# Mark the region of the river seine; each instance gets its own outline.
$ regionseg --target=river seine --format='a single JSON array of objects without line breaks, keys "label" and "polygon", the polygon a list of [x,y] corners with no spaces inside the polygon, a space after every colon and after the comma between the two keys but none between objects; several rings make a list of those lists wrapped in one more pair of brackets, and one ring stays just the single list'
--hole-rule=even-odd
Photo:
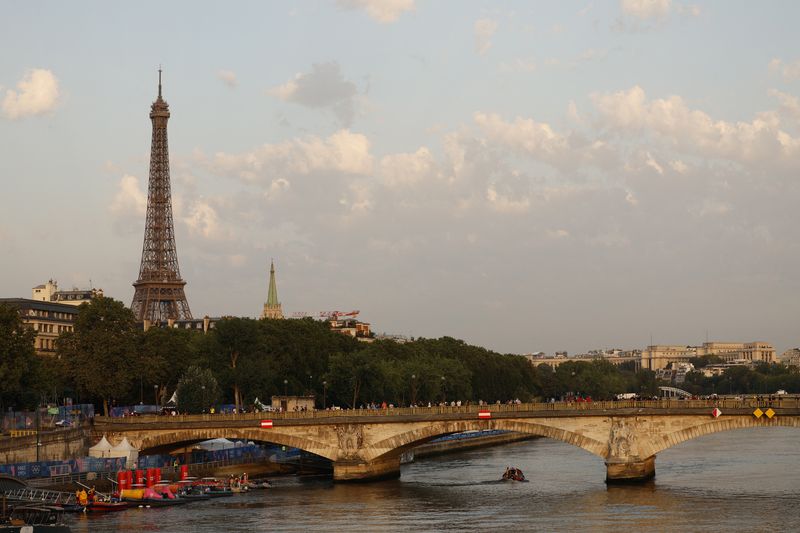
[{"label": "river seine", "polygon": [[[74,532],[140,532],[365,531],[580,531],[644,532],[649,531],[739,531],[756,532],[800,530],[800,433],[790,428],[761,428],[718,433],[687,442],[658,454],[655,480],[643,486],[608,486],[604,483],[605,469],[602,460],[579,449],[554,440],[540,439],[424,459],[404,466],[401,479],[367,484],[336,484],[323,480],[276,479],[272,489],[165,509],[134,509],[106,516],[77,516],[68,520]],[[526,483],[496,481],[508,465],[520,467],[531,481]]]}]

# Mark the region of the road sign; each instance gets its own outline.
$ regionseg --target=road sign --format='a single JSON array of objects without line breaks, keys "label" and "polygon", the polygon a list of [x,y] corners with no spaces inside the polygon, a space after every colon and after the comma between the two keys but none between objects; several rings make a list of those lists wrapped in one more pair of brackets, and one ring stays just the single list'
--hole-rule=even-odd
[{"label": "road sign", "polygon": [[718,417],[722,414],[722,411],[718,408],[714,408],[711,413],[713,417],[717,418]]},{"label": "road sign", "polygon": [[774,417],[776,413],[770,408],[768,408],[765,412],[764,414],[770,419]]},{"label": "road sign", "polygon": [[261,428],[272,428],[273,426],[273,421],[271,420],[261,420],[260,425]]},{"label": "road sign", "polygon": [[760,408],[756,408],[753,414],[756,418],[760,418],[764,413]]},{"label": "road sign", "polygon": [[488,410],[480,410],[478,413],[478,418],[481,419],[490,419],[492,416],[490,411]]}]

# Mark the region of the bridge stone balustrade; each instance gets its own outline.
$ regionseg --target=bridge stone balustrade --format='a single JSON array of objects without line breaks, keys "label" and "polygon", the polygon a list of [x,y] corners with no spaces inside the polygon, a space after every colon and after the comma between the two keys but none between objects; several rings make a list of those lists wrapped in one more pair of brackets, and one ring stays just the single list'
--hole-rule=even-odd
[{"label": "bridge stone balustrade", "polygon": [[[399,476],[401,453],[443,435],[466,431],[491,429],[512,431],[556,439],[581,448],[603,459],[607,466],[607,482],[642,481],[655,476],[655,457],[661,451],[690,439],[717,432],[744,428],[778,426],[800,427],[800,400],[790,399],[772,402],[773,418],[753,416],[755,406],[767,410],[767,403],[750,400],[689,401],[679,400],[505,405],[364,410],[320,411],[231,415],[148,416],[118,419],[96,417],[93,438],[98,439],[105,434],[113,444],[125,437],[141,451],[156,448],[163,449],[214,438],[245,439],[295,447],[332,460],[335,481],[371,480]],[[490,410],[491,419],[478,419],[478,410]],[[272,428],[260,428],[260,419],[272,419]],[[716,418],[711,413],[718,406],[724,414]]]}]

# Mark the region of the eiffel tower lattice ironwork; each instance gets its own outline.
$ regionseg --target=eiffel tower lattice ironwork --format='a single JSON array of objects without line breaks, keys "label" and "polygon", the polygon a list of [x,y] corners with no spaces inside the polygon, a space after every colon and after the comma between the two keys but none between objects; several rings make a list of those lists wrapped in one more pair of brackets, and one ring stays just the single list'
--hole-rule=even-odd
[{"label": "eiffel tower lattice ironwork", "polygon": [[138,280],[133,284],[135,291],[131,307],[138,321],[162,322],[171,319],[180,320],[193,318],[184,291],[185,282],[181,279],[177,256],[172,213],[167,132],[167,123],[170,116],[169,108],[161,93],[161,69],[159,69],[158,99],[151,105],[152,137],[146,221],[141,262]]}]

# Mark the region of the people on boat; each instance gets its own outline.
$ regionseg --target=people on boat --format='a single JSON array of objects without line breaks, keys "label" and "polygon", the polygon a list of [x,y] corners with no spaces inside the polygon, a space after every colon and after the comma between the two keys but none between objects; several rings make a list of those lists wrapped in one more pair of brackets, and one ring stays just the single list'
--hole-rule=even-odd
[{"label": "people on boat", "polygon": [[78,494],[78,503],[83,506],[86,506],[88,503],[88,496],[86,490],[82,488]]},{"label": "people on boat", "polygon": [[507,467],[502,477],[505,480],[524,481],[525,479],[524,475],[521,470],[517,468]]}]

